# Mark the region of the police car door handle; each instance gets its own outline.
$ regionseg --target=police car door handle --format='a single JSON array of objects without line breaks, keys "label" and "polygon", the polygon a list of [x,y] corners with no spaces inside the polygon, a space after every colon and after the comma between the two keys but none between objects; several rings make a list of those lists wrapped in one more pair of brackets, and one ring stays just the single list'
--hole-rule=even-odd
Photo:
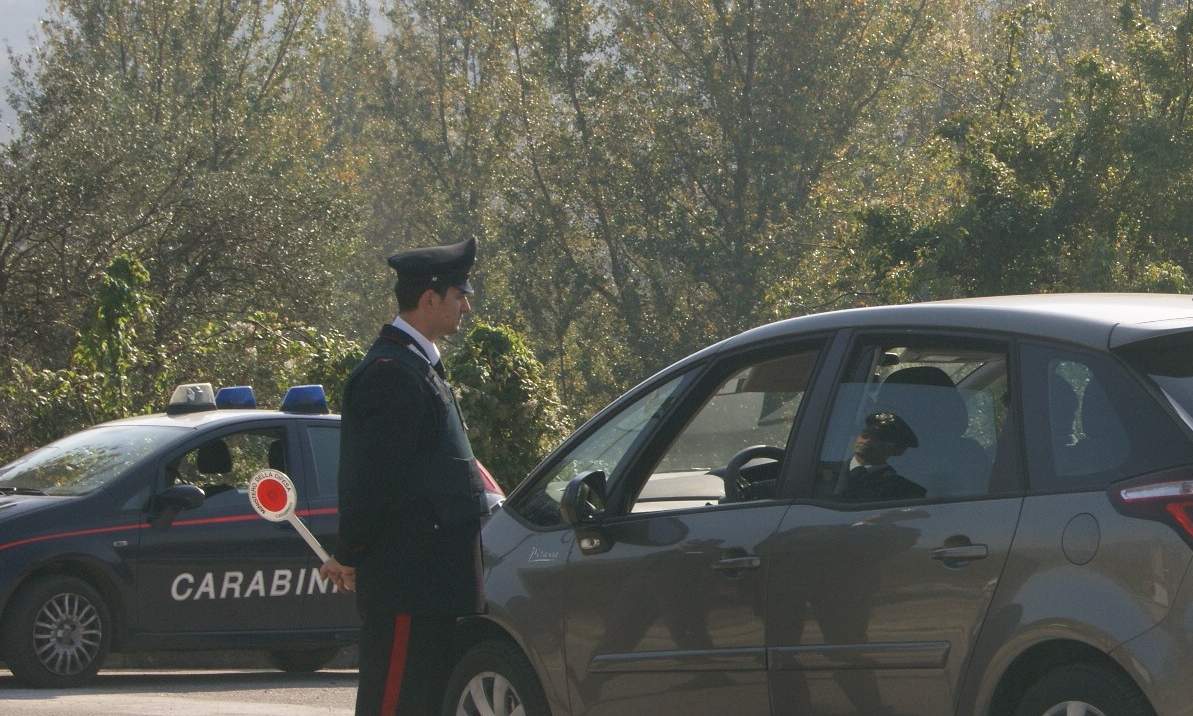
[{"label": "police car door handle", "polygon": [[989,553],[987,545],[981,544],[970,544],[957,546],[941,547],[933,550],[929,553],[932,559],[942,561],[948,566],[956,566],[971,561],[986,558]]},{"label": "police car door handle", "polygon": [[736,571],[759,568],[761,564],[760,558],[755,556],[748,556],[746,557],[737,557],[722,559],[714,563],[711,568],[720,571]]}]

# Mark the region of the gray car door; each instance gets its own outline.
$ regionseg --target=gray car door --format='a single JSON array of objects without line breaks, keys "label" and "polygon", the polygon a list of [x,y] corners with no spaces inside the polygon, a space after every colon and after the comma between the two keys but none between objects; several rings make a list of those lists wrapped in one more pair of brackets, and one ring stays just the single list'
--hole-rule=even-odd
[{"label": "gray car door", "polygon": [[565,654],[569,672],[574,676],[571,702],[575,714],[768,712],[765,639],[767,561],[759,548],[774,534],[788,505],[777,497],[777,483],[786,448],[820,353],[818,345],[804,344],[731,357],[710,368],[611,491],[609,513],[599,523],[602,545],[599,550],[573,549],[568,559],[565,601]]},{"label": "gray car door", "polygon": [[802,493],[764,549],[769,561],[767,616],[772,699],[775,714],[843,714],[927,716],[953,714],[957,690],[1006,560],[1022,503],[1017,429],[1008,376],[1009,350],[1002,342],[961,337],[900,335],[895,337],[871,336],[858,341],[842,374],[816,464],[805,466]]}]

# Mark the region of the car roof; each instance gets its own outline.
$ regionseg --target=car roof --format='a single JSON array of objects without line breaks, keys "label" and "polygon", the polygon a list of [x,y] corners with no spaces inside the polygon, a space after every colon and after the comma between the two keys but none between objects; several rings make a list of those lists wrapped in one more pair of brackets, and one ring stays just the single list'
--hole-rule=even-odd
[{"label": "car roof", "polygon": [[105,427],[135,425],[189,428],[193,429],[258,420],[280,419],[309,419],[339,422],[339,414],[313,414],[284,412],[275,410],[253,409],[210,409],[202,411],[172,415],[159,413],[137,416],[106,422],[93,427]]},{"label": "car roof", "polygon": [[1087,293],[1083,294],[1036,294],[960,299],[834,311],[784,320],[756,328],[728,339],[706,350],[720,351],[738,345],[797,333],[846,328],[941,328],[1004,332],[1066,341],[1104,350],[1168,333],[1193,329],[1193,296],[1173,294],[1139,294]]}]

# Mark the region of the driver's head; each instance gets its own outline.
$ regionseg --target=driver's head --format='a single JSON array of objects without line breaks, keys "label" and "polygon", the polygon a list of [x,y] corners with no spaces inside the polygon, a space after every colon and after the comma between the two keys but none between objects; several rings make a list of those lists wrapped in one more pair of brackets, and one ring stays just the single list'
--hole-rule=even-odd
[{"label": "driver's head", "polygon": [[904,420],[891,411],[879,411],[866,416],[864,428],[855,440],[854,449],[855,455],[861,463],[869,465],[882,465],[890,458],[901,455],[909,448],[918,446],[918,440],[914,432]]}]

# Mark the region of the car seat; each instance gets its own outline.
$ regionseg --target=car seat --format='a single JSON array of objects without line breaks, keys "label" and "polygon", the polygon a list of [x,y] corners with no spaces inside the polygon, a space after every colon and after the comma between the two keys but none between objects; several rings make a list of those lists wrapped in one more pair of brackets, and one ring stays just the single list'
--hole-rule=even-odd
[{"label": "car seat", "polygon": [[274,440],[269,444],[268,451],[268,467],[282,472],[286,472],[286,466],[285,443],[284,439],[279,438]]},{"label": "car seat", "polygon": [[1056,468],[1058,476],[1071,475],[1087,475],[1116,470],[1127,460],[1130,448],[1126,435],[1126,431],[1114,407],[1101,382],[1094,377],[1086,385],[1081,398],[1079,432],[1073,445],[1065,449],[1063,462],[1059,460]]},{"label": "car seat", "polygon": [[211,496],[220,492],[234,489],[234,485],[221,481],[217,476],[229,475],[233,469],[233,462],[230,450],[223,440],[218,438],[204,444],[198,448],[195,460],[197,471],[208,479],[202,487],[207,495]]},{"label": "car seat", "polygon": [[980,495],[988,493],[991,473],[991,459],[977,441],[965,436],[969,426],[969,415],[962,396],[946,373],[936,366],[914,366],[895,371],[880,386],[878,401],[880,406],[897,414],[909,425],[918,438],[919,446],[907,450],[903,455],[890,458],[889,463],[902,476],[924,487],[929,498],[951,496]]},{"label": "car seat", "polygon": [[215,439],[204,444],[198,449],[196,457],[196,465],[199,472],[205,475],[229,474],[232,470],[232,458],[228,446],[220,439]]}]

